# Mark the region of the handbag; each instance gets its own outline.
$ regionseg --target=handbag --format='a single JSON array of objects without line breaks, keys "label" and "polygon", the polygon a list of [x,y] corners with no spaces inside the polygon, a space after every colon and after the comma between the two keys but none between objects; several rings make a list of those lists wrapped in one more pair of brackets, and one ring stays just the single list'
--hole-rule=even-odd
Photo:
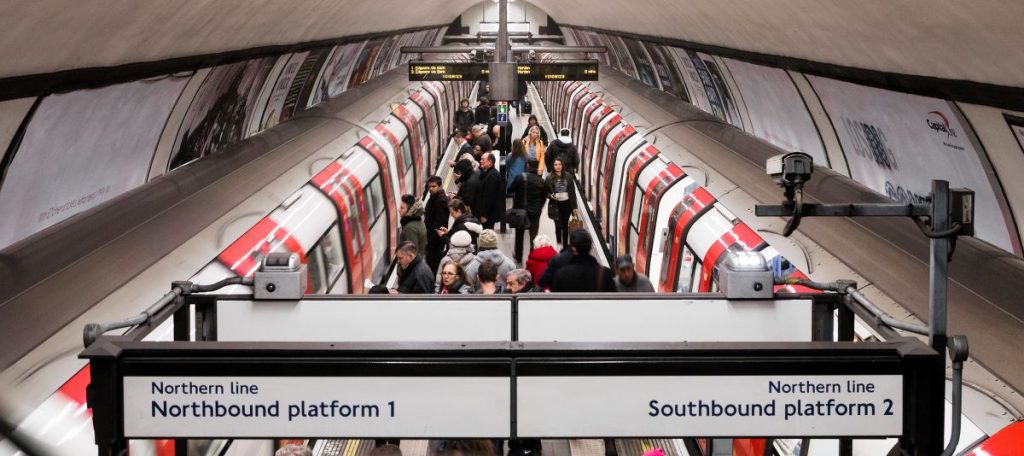
[{"label": "handbag", "polygon": [[530,228],[530,222],[527,210],[525,209],[526,205],[526,199],[527,189],[525,175],[523,176],[523,187],[522,192],[523,196],[522,201],[522,208],[511,208],[506,211],[505,218],[506,223],[513,228],[518,229],[526,229]]},{"label": "handbag", "polygon": [[576,229],[580,229],[584,228],[584,224],[579,214],[578,209],[573,209],[570,216],[568,223],[568,228],[570,232]]},{"label": "handbag", "polygon": [[552,220],[556,222],[559,220],[559,212],[556,201],[549,200],[547,207],[548,207],[547,212],[548,217]]}]

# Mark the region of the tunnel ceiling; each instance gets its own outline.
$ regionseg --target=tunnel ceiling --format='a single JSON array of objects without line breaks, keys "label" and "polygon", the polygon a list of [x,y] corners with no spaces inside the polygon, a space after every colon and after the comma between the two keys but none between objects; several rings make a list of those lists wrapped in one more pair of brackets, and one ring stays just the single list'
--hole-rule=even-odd
[{"label": "tunnel ceiling", "polygon": [[[666,37],[744,50],[883,71],[976,81],[1009,86],[1024,86],[1024,25],[1024,3],[981,0],[974,2],[938,1],[842,0],[642,0],[534,0],[559,23]],[[9,0],[3,3],[0,77],[36,74],[77,68],[98,67],[236,50],[276,44],[291,44],[380,31],[449,23],[460,13],[478,2],[467,0],[123,0]]]}]

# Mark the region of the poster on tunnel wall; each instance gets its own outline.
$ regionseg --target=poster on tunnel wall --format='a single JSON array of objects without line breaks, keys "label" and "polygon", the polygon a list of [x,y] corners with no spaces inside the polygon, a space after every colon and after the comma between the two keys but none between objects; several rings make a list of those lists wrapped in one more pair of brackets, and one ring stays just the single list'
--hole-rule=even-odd
[{"label": "poster on tunnel wall", "polygon": [[1003,114],[1020,148],[1022,153],[1024,153],[1024,118]]},{"label": "poster on tunnel wall", "polygon": [[968,187],[976,192],[976,237],[1011,252],[1012,246],[1004,217],[979,155],[970,138],[970,132],[962,125],[949,101],[863,86],[815,76],[807,76],[831,119],[843,148],[852,178],[880,193],[900,202],[921,202],[929,195],[932,179],[947,179],[952,187]]},{"label": "poster on tunnel wall", "polygon": [[172,152],[172,157],[168,165],[168,171],[202,157],[215,153],[242,139],[247,125],[255,110],[255,105],[263,86],[278,57],[268,57],[216,67],[210,72],[191,104],[180,127]]},{"label": "poster on tunnel wall", "polygon": [[[681,48],[671,47],[667,47],[669,54],[675,58],[675,63],[686,87],[689,97],[690,103],[706,112],[718,116],[718,112],[723,112],[719,107],[717,113],[712,104],[705,86],[698,71],[698,67],[694,62],[689,51]],[[699,65],[702,69],[703,64]]]},{"label": "poster on tunnel wall", "polygon": [[0,249],[85,210],[92,208],[144,183],[164,124],[190,77],[167,77],[49,96],[41,102],[30,122],[0,189]]},{"label": "poster on tunnel wall", "polygon": [[628,38],[622,38],[622,40],[628,50],[637,71],[637,76],[635,76],[638,80],[649,87],[660,88],[652,65],[649,60],[646,52],[640,42],[636,40]]},{"label": "poster on tunnel wall", "polygon": [[268,81],[268,84],[274,84],[272,93],[265,109],[261,125],[261,131],[290,120],[296,113],[305,109],[308,105],[302,100],[308,100],[313,92],[316,76],[320,74],[320,70],[331,48],[320,48],[314,50],[292,54],[276,81]]},{"label": "poster on tunnel wall", "polygon": [[379,52],[384,40],[383,38],[368,41],[360,52],[350,76],[348,87],[349,89],[359,86],[368,79],[370,72]]},{"label": "poster on tunnel wall", "polygon": [[827,167],[829,162],[817,129],[798,90],[786,71],[781,69],[756,65],[731,59],[723,59],[729,70],[745,103],[751,121],[750,132],[780,148],[789,151],[802,151],[811,155],[815,163]]},{"label": "poster on tunnel wall", "polygon": [[673,63],[664,46],[650,43],[643,43],[652,59],[653,64],[661,84],[661,89],[666,92],[676,97],[684,100],[688,99],[682,80],[677,68]]},{"label": "poster on tunnel wall", "polygon": [[[715,99],[717,98],[717,104],[724,113],[724,117],[718,117],[742,129],[744,128],[743,121],[738,111],[738,106],[730,91],[723,73],[725,70],[720,68],[712,56],[704,53],[698,53],[690,51],[689,54],[697,66],[698,72],[712,100],[712,106],[716,105]],[[702,61],[705,71],[701,71],[699,66]]]},{"label": "poster on tunnel wall", "polygon": [[348,83],[358,55],[366,42],[363,41],[336,46],[323,69],[315,90],[310,98],[308,106],[312,107],[339,95],[348,88]]}]

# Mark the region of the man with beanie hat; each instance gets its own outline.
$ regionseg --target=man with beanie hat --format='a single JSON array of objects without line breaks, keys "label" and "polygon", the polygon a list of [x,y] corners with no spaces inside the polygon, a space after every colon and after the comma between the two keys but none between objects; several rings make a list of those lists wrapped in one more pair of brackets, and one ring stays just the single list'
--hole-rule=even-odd
[{"label": "man with beanie hat", "polygon": [[[479,250],[476,255],[477,265],[478,266],[486,262],[494,263],[498,268],[498,277],[505,277],[507,273],[513,270],[517,267],[514,261],[498,249],[498,237],[494,230],[486,229],[479,234],[478,243]],[[475,282],[475,273],[473,279]]]},{"label": "man with beanie hat", "polygon": [[600,265],[595,258],[590,255],[592,240],[589,234],[584,230],[575,230],[570,235],[569,244],[573,256],[569,264],[559,269],[555,274],[551,286],[551,292],[615,292],[614,273],[608,268]]},{"label": "man with beanie hat", "polygon": [[650,280],[646,277],[636,272],[633,261],[630,255],[620,255],[615,259],[616,273],[615,284],[618,292],[655,292],[654,288]]}]

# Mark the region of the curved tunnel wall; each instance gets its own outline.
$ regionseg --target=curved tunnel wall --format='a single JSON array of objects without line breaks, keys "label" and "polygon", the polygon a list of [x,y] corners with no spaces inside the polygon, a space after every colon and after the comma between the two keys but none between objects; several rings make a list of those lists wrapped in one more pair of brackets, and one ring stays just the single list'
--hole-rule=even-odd
[{"label": "curved tunnel wall", "polygon": [[663,90],[690,103],[743,130],[786,150],[802,150],[812,155],[816,163],[833,169],[896,201],[918,202],[930,192],[930,179],[948,179],[953,187],[969,187],[976,192],[977,238],[1021,256],[1020,216],[1024,211],[1012,203],[1024,204],[1024,188],[1012,178],[1011,171],[1024,170],[1022,148],[1024,144],[1024,116],[997,108],[969,105],[945,99],[906,94],[742,61],[679,47],[569,26],[561,26],[568,38],[582,45],[607,46],[608,53],[595,55],[602,62],[649,86]]},{"label": "curved tunnel wall", "polygon": [[411,58],[398,52],[401,46],[431,45],[437,41],[441,27],[412,32],[393,34],[277,56],[260,58],[100,88],[4,102],[0,107],[0,146],[5,146],[0,169],[0,250],[72,216],[99,205],[158,176],[222,149],[289,119],[294,115],[378,76]]}]

